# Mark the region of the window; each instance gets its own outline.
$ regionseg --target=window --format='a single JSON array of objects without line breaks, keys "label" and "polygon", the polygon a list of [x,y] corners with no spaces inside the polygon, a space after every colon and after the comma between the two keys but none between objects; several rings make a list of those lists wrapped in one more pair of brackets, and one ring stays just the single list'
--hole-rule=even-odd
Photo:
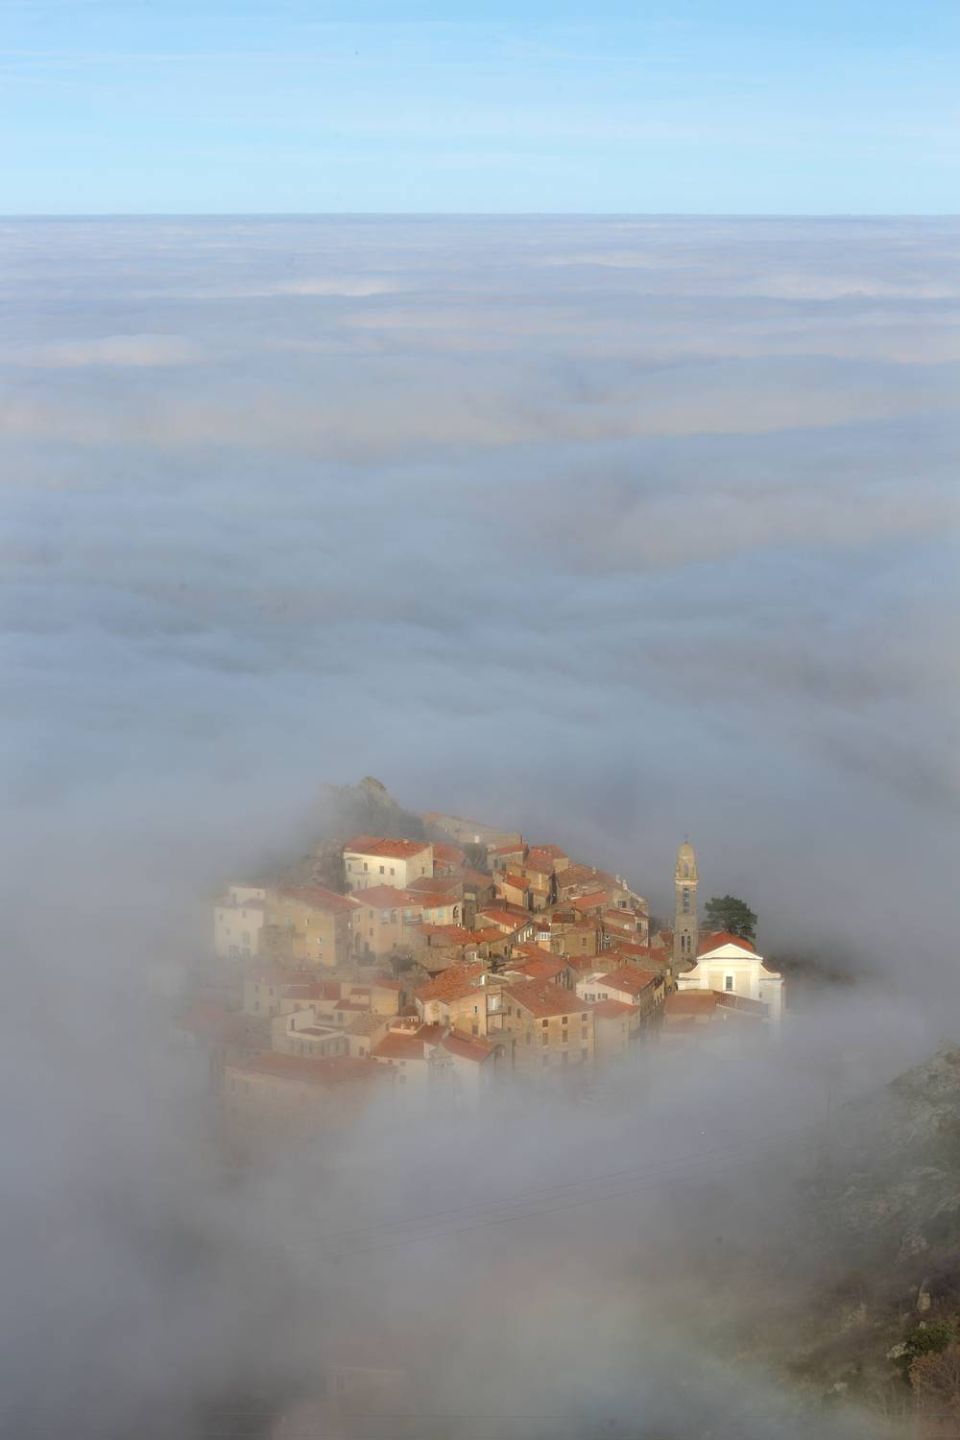
[{"label": "window", "polygon": [[734,992],[734,976],[729,974],[725,976],[724,988],[727,993]]},{"label": "window", "polygon": [[546,1028],[548,1025],[548,1019],[545,1018],[541,1021],[542,1027]]},{"label": "window", "polygon": [[381,875],[385,873],[385,868],[382,864],[379,868],[379,872]]},{"label": "window", "polygon": [[541,1041],[542,1045],[546,1046],[549,1042],[549,1038],[548,1033],[545,1031],[541,1033]]}]

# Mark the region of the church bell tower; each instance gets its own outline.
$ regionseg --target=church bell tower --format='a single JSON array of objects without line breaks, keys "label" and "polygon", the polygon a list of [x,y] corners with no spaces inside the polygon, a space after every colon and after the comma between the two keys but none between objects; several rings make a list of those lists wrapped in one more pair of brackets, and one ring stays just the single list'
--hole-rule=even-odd
[{"label": "church bell tower", "polygon": [[698,878],[696,858],[693,846],[686,841],[678,848],[675,870],[675,910],[673,952],[674,972],[691,968],[697,961],[699,934],[697,910],[697,890]]}]

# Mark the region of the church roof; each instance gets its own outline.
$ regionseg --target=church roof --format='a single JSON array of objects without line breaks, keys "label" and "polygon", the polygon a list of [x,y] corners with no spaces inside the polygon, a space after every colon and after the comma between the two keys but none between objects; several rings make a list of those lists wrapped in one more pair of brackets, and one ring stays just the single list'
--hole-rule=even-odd
[{"label": "church roof", "polygon": [[762,958],[754,950],[750,944],[736,937],[731,937],[711,946],[705,950],[701,947],[698,957],[699,960],[718,958],[752,959],[762,963]]},{"label": "church roof", "polygon": [[698,954],[704,954],[712,951],[724,945],[734,944],[738,947],[755,953],[755,946],[748,940],[728,931],[720,931],[718,932],[701,932],[698,948]]}]

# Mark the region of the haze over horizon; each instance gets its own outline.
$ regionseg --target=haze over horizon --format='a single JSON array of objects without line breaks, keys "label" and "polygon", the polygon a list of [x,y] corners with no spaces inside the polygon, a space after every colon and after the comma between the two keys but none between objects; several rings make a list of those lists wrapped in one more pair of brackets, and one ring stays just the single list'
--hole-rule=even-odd
[{"label": "haze over horizon", "polygon": [[[0,224],[1,643],[3,1004],[0,1416],[23,1440],[881,1440],[916,1436],[912,1363],[938,1335],[960,1355],[960,965],[957,960],[960,281],[959,9],[933,0],[815,0],[801,8],[750,0],[599,0],[490,0],[7,0],[0,119],[8,139]],[[678,841],[696,843],[700,898],[739,896],[758,913],[758,950],[787,971],[785,1024],[731,974],[717,995],[667,994],[675,976],[634,977],[651,1010],[604,999],[573,1023],[544,1020],[479,1076],[471,1108],[419,1033],[403,983],[382,976],[397,1040],[420,1048],[422,1092],[364,1047],[320,1053],[243,992],[242,962],[211,942],[213,897],[303,854],[324,824],[324,787],[374,776],[408,809],[473,816],[622,875],[669,922]],[[343,1125],[338,1093],[314,1136],[236,1143],[225,1063],[265,1068],[260,1050],[297,1077],[277,1120],[310,1119],[303,1075],[336,1091],[350,1066],[366,1104]],[[335,1377],[361,1354],[360,1368],[401,1370],[409,1403],[348,1416]],[[311,896],[341,918],[331,1008],[369,977],[349,898]],[[644,908],[632,895],[587,949],[642,931]],[[788,966],[798,954],[849,981],[796,983]],[[396,948],[382,963],[419,984],[425,975]],[[623,1044],[599,1055],[600,1003]],[[300,958],[287,919],[268,930]],[[700,999],[725,1023],[695,1027]],[[726,956],[756,981],[758,956]]]},{"label": "haze over horizon", "polygon": [[205,837],[208,884],[239,846],[285,824],[318,783],[376,773],[414,808],[460,808],[586,849],[667,901],[673,850],[683,832],[695,836],[708,886],[752,898],[769,942],[800,937],[879,956],[891,933],[922,914],[914,968],[938,973],[954,924],[941,861],[954,853],[956,394],[960,356],[955,221],[333,220],[7,222],[2,429],[7,461],[11,753],[20,773],[10,797],[34,814],[147,794],[165,811],[177,786]]}]

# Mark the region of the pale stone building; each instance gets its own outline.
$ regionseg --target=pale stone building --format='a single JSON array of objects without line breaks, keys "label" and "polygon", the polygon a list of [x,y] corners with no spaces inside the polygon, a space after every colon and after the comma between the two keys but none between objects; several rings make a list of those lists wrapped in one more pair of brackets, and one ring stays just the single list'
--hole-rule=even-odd
[{"label": "pale stone building", "polygon": [[214,950],[217,958],[242,961],[258,955],[262,928],[264,923],[266,892],[263,888],[232,883],[214,907]]},{"label": "pale stone building", "polygon": [[449,1031],[430,1050],[430,1073],[432,1086],[448,1098],[475,1104],[495,1078],[500,1051],[494,1044],[484,1039]]},{"label": "pale stone building", "polygon": [[390,958],[394,953],[418,950],[424,943],[422,924],[424,903],[436,897],[425,897],[417,892],[398,889],[392,885],[375,885],[359,890],[354,897],[355,911],[353,919],[353,952],[358,959],[366,961]]},{"label": "pale stone building", "polygon": [[429,842],[362,836],[349,841],[344,847],[343,856],[347,885],[352,892],[376,886],[389,886],[399,889],[407,889],[414,880],[433,875],[433,847]]},{"label": "pale stone building", "polygon": [[665,980],[662,974],[627,965],[611,972],[596,972],[577,980],[576,992],[579,997],[590,1002],[615,1001],[633,1008],[630,1033],[634,1035],[656,1015],[665,998]]},{"label": "pale stone building", "polygon": [[262,936],[262,950],[266,957],[285,965],[337,968],[349,961],[352,945],[352,917],[357,908],[357,901],[318,885],[280,887],[267,891],[265,927]]},{"label": "pale stone building", "polygon": [[496,1030],[490,1025],[487,1038],[496,1039],[505,1033],[510,1035],[513,1064],[517,1071],[532,1078],[553,1067],[578,1066],[592,1063],[594,1054],[594,1024],[590,1007],[571,991],[550,981],[527,980],[503,987],[500,995]]}]

